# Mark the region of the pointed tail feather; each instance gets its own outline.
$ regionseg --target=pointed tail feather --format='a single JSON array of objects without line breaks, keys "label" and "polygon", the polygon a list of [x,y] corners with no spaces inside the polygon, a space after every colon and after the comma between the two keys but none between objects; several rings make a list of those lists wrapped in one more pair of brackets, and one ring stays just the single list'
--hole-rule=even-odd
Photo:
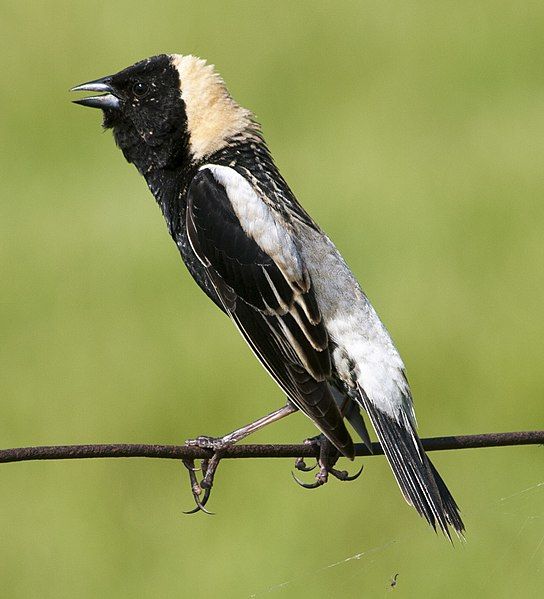
[{"label": "pointed tail feather", "polygon": [[446,514],[447,520],[457,533],[462,537],[465,530],[464,525],[459,513],[460,511],[458,506],[448,489],[445,483],[429,458],[427,458],[435,478]]},{"label": "pointed tail feather", "polygon": [[439,527],[451,541],[450,526],[462,537],[464,529],[458,507],[442,479],[426,455],[416,433],[408,419],[402,424],[375,406],[370,400],[363,389],[359,387],[361,401],[370,419],[399,486],[407,502],[415,508],[435,530]]}]

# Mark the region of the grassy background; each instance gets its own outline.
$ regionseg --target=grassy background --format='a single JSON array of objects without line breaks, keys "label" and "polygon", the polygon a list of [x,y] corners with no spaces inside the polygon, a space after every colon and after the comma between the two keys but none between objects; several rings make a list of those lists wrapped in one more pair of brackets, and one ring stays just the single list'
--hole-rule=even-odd
[{"label": "grassy background", "polygon": [[[398,343],[412,381],[422,436],[543,427],[544,288],[544,5],[536,2],[180,2],[19,2],[1,0],[0,189],[0,381],[2,446],[94,442],[178,442],[201,433],[221,434],[280,405],[283,400],[229,323],[190,282],[145,184],[114,146],[110,133],[101,134],[99,114],[70,105],[68,87],[115,71],[149,55],[164,52],[196,53],[216,63],[238,101],[256,111],[281,170],[303,203],[341,249]],[[0,595],[12,598],[251,597],[458,597],[537,597],[544,581],[544,500],[542,447],[436,453],[434,460],[464,511],[469,543],[454,549],[433,534],[403,501],[382,457],[369,460],[360,481],[306,492],[291,482],[288,461],[223,463],[211,505],[216,517],[181,515],[192,503],[182,465],[166,461],[91,461],[12,464],[0,467]],[[313,433],[303,416],[294,416],[255,437],[256,442],[297,441]],[[398,572],[397,588],[388,585]]]}]

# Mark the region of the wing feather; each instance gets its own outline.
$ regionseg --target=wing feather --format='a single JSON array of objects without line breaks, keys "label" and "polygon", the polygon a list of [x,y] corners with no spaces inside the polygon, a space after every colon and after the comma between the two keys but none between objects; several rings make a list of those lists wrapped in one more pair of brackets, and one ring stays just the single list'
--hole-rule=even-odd
[{"label": "wing feather", "polygon": [[353,457],[353,444],[327,382],[331,375],[331,363],[327,332],[321,318],[308,273],[285,226],[280,223],[243,177],[232,169],[208,164],[198,172],[190,185],[187,196],[187,231],[192,248],[204,267],[226,310],[258,358],[294,404],[310,418],[345,456]]}]

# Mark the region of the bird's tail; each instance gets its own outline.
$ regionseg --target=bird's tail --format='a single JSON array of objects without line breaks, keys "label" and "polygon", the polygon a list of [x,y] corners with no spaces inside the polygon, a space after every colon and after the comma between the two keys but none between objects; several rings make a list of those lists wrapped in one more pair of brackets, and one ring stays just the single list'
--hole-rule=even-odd
[{"label": "bird's tail", "polygon": [[436,531],[438,526],[451,541],[449,526],[453,528],[459,536],[463,537],[464,526],[456,503],[443,480],[427,456],[410,420],[402,414],[401,423],[375,406],[360,386],[359,389],[361,401],[369,417],[398,484],[407,502],[415,508],[421,516],[425,518]]}]

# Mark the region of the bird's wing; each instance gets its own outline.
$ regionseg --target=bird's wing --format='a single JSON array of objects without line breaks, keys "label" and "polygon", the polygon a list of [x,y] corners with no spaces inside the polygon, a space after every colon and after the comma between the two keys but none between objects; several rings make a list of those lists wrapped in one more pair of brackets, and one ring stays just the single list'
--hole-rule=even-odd
[{"label": "bird's wing", "polygon": [[187,232],[192,248],[203,265],[225,308],[256,355],[296,407],[305,413],[344,455],[353,458],[353,444],[327,382],[331,372],[328,338],[314,294],[310,278],[292,236],[244,177],[231,168],[217,165],[204,165],[192,180],[187,193]]}]

